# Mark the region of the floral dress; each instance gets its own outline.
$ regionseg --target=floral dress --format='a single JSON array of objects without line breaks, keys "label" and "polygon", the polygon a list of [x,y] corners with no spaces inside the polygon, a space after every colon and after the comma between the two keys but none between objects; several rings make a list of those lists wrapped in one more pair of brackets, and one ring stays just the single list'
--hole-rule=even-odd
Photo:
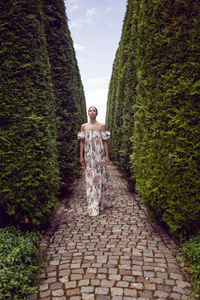
[{"label": "floral dress", "polygon": [[86,186],[88,209],[88,214],[91,216],[97,216],[99,213],[99,211],[112,206],[112,202],[115,198],[109,174],[106,167],[105,158],[105,152],[103,142],[103,140],[107,140],[110,136],[110,132],[106,131],[105,132],[101,131],[93,130],[89,130],[91,131],[79,132],[77,137],[81,140],[84,140],[84,154],[85,168]]}]

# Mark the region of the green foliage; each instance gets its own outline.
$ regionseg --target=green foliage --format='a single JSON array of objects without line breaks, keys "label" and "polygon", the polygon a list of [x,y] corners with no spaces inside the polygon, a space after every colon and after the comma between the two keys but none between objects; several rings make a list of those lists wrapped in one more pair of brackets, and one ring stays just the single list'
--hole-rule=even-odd
[{"label": "green foliage", "polygon": [[135,30],[133,30],[132,22],[133,16],[133,2],[129,1],[127,7],[122,33],[121,40],[118,48],[113,66],[113,70],[109,88],[107,107],[106,122],[107,127],[111,132],[112,138],[109,142],[110,153],[113,160],[119,167],[123,174],[129,182],[131,189],[134,189],[135,181],[131,176],[129,158],[131,151],[131,143],[130,138],[132,134],[134,123],[132,107],[136,99],[136,89],[135,89],[137,82],[136,73],[136,69],[134,64],[136,47],[134,47],[135,35]]},{"label": "green foliage", "polygon": [[187,234],[194,233],[200,226],[199,172],[200,158],[198,153],[200,149],[199,128],[199,114],[200,110],[198,80],[199,76],[200,60],[197,55],[200,45],[197,33],[199,26],[200,7],[196,1],[178,1],[174,2],[162,1],[149,5],[142,1],[140,5],[140,12],[137,17],[138,26],[137,39],[137,57],[136,61],[138,78],[137,93],[137,99],[134,109],[135,126],[132,139],[133,147],[132,162],[137,183],[136,187],[142,200],[149,209],[149,214],[166,223],[169,227],[171,232],[180,238]]},{"label": "green foliage", "polygon": [[194,284],[194,289],[193,296],[199,299],[200,297],[200,235],[197,236],[190,239],[186,242],[184,243],[182,248],[182,252],[189,262],[190,264],[189,270],[188,270],[190,274]]},{"label": "green foliage", "polygon": [[86,115],[85,110],[85,103],[82,86],[69,31],[67,27],[63,1],[48,1],[49,5],[45,1],[39,0],[21,1],[1,0],[0,5],[1,14],[0,19],[0,40],[1,44],[0,59],[0,139],[1,146],[0,151],[0,223],[12,223],[30,227],[38,227],[46,222],[49,214],[56,205],[56,200],[60,186],[60,176],[64,182],[71,182],[77,173],[78,147],[76,135],[81,124]]},{"label": "green foliage", "polygon": [[51,74],[55,98],[56,104],[56,114],[57,124],[56,122],[57,136],[58,162],[62,180],[65,184],[73,181],[77,174],[78,168],[78,157],[79,145],[77,142],[77,133],[80,129],[81,124],[86,121],[86,110],[84,93],[78,68],[72,41],[68,27],[65,13],[64,2],[55,0],[42,0],[43,6],[43,11],[45,19],[45,32],[47,43],[47,49],[51,67]]},{"label": "green foliage", "polygon": [[35,283],[35,280],[39,271],[42,260],[42,256],[38,252],[37,246],[40,240],[41,236],[38,232],[28,232],[24,233],[17,229],[13,227],[0,228],[0,279],[0,299],[4,300],[8,299],[19,300],[25,299],[25,294],[35,291],[31,286]]},{"label": "green foliage", "polygon": [[[149,215],[167,225],[172,233],[181,240],[186,235],[195,233],[200,226],[200,195],[199,191],[200,181],[199,171],[200,161],[199,117],[200,113],[199,88],[200,83],[199,79],[200,59],[199,55],[200,45],[199,30],[200,6],[198,1],[162,1],[158,0],[153,2],[133,0],[128,2],[120,44],[116,54],[108,97],[107,126],[111,130],[113,139],[110,145],[111,157],[125,172],[127,177],[136,180],[136,189],[141,199],[147,207]],[[130,136],[132,143],[131,147]]]},{"label": "green foliage", "polygon": [[46,216],[56,204],[56,200],[55,195],[59,187],[59,183],[55,137],[55,103],[52,88],[49,63],[46,48],[46,41],[44,35],[44,29],[40,1],[21,1],[16,2],[10,1],[1,1],[0,7],[1,11],[1,24],[0,39],[3,46],[0,53],[0,99],[0,120],[1,160],[0,165],[1,175],[0,190],[1,218],[5,217],[7,224],[10,221],[20,224],[24,224],[24,220],[27,216],[30,226],[37,226],[46,221]]}]

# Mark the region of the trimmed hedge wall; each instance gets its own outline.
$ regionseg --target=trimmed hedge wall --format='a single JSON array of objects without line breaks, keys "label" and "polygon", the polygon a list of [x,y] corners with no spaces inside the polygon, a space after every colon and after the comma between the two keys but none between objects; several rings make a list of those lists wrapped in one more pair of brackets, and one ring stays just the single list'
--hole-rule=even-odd
[{"label": "trimmed hedge wall", "polygon": [[49,56],[51,68],[51,75],[53,84],[53,88],[56,101],[57,129],[57,139],[58,159],[62,182],[67,183],[67,184],[73,181],[78,172],[77,167],[79,160],[77,153],[79,149],[79,145],[77,145],[77,133],[80,129],[80,124],[86,122],[86,112],[85,99],[82,85],[78,68],[72,41],[68,27],[65,11],[64,2],[55,0],[43,0],[43,10],[45,17],[45,32],[47,43],[48,56]]},{"label": "trimmed hedge wall", "polygon": [[[128,160],[130,153],[132,158],[128,163],[132,171],[132,178],[136,180],[136,189],[141,199],[147,207],[150,216],[165,223],[173,234],[181,239],[184,236],[196,232],[200,227],[200,175],[199,169],[200,163],[200,149],[199,126],[200,122],[199,79],[200,60],[199,55],[200,45],[199,26],[200,10],[199,1],[186,1],[178,0],[174,2],[157,0],[151,3],[146,1],[128,1],[126,16],[131,14],[131,19],[127,28],[125,17],[124,29],[133,31],[135,38],[127,49],[127,55],[130,59],[132,52],[132,69],[136,76],[136,80],[131,79],[131,72],[127,71],[125,82],[129,82],[132,93],[132,115],[125,128],[132,124],[132,151],[128,150],[125,143],[123,149]],[[118,110],[116,119],[125,118],[126,105],[124,97],[120,100],[124,103],[124,110]],[[114,135],[112,139],[121,138],[106,121]],[[122,130],[122,126],[116,122],[112,126],[119,127],[116,131]],[[111,89],[116,90],[120,88],[119,81]],[[117,96],[111,106],[117,107]],[[127,88],[125,83],[122,87],[125,96]],[[128,45],[128,41],[122,39],[121,43]],[[107,119],[112,118],[108,108]],[[129,136],[128,132],[123,131],[123,135]]]},{"label": "trimmed hedge wall", "polygon": [[132,134],[134,123],[132,107],[136,99],[136,88],[137,82],[135,65],[134,64],[136,47],[134,47],[135,39],[135,27],[133,23],[133,17],[134,11],[133,6],[133,2],[128,2],[121,39],[113,66],[113,70],[109,88],[108,100],[107,105],[106,124],[112,134],[112,138],[109,142],[109,146],[112,160],[117,164],[129,183],[129,187],[133,190],[135,189],[135,180],[132,178],[129,160],[131,149],[131,143],[130,138]]},{"label": "trimmed hedge wall", "polygon": [[[0,187],[0,223],[30,224],[30,226],[38,226],[45,222],[49,213],[56,204],[56,197],[60,184],[60,178],[58,164],[57,138],[61,132],[57,130],[59,122],[57,110],[58,88],[52,80],[53,67],[49,63],[48,47],[44,23],[45,17],[43,10],[44,3],[39,0],[21,1],[2,0],[0,4],[1,15],[0,20],[0,40],[1,44],[0,59],[0,131],[1,149],[0,172],[1,176]],[[77,77],[77,82],[73,84],[77,93],[73,100],[68,101],[69,93],[65,92],[65,110],[69,110],[73,120],[65,119],[65,127],[70,128],[75,119],[80,127],[84,104],[84,98],[78,71],[71,69],[71,77]],[[71,146],[71,138],[66,145],[66,152]],[[71,160],[69,168],[73,169],[76,164]],[[67,39],[68,31],[59,33]],[[73,154],[78,150],[78,143],[74,142],[76,150]],[[73,128],[71,136],[73,136],[77,128]],[[74,178],[69,171],[66,176]],[[71,111],[72,102],[75,109]],[[54,49],[56,53],[60,49]],[[70,62],[70,55],[67,54]],[[68,157],[72,154],[68,152]],[[76,62],[74,57],[74,66]],[[61,102],[64,103],[64,97]]]},{"label": "trimmed hedge wall", "polygon": [[58,188],[59,184],[58,170],[56,160],[55,125],[53,120],[55,119],[55,102],[52,88],[49,63],[46,48],[43,23],[40,7],[40,1],[35,0],[14,2],[5,0],[7,1],[1,1],[0,7],[1,13],[1,25],[0,38],[2,46],[0,54],[0,60],[1,64],[0,69],[1,74],[0,79],[0,92],[1,96],[0,107],[1,143],[1,190],[0,194],[1,208],[1,217],[6,215],[13,219],[18,223],[24,223],[26,215],[33,224],[38,225],[42,220],[45,214],[51,210],[55,205],[55,194]]}]

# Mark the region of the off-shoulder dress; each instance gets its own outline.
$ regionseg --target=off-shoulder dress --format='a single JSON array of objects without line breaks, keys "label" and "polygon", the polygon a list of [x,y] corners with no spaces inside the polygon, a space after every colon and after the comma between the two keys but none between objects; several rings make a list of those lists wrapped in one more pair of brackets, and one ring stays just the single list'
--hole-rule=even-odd
[{"label": "off-shoulder dress", "polygon": [[105,132],[96,130],[91,130],[83,132],[82,131],[78,133],[79,140],[84,140],[84,152],[85,170],[86,186],[88,209],[88,214],[91,216],[97,216],[100,210],[103,210],[112,206],[112,203],[115,198],[113,189],[109,173],[106,167],[105,158],[105,152],[103,142],[103,140],[107,140],[110,136],[110,132],[106,131]]}]

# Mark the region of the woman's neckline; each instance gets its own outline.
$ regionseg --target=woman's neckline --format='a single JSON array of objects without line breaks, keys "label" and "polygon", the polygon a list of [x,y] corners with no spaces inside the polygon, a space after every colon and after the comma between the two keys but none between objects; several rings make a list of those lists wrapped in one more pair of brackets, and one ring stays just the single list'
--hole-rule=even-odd
[{"label": "woman's neckline", "polygon": [[102,132],[102,130],[85,130],[85,132],[89,132],[93,131]]}]

